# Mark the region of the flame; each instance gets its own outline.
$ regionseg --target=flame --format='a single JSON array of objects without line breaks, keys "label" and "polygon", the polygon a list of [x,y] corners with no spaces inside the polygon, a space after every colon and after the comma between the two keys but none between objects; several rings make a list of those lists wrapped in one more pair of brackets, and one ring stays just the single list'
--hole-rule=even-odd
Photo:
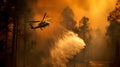
[{"label": "flame", "polygon": [[70,60],[67,59],[72,59],[74,55],[75,56],[78,52],[79,53],[81,49],[83,49],[85,45],[84,41],[80,38],[79,39],[78,35],[70,31],[69,31],[65,33],[62,38],[58,40],[55,44],[55,46],[51,51],[51,56],[53,67],[66,67],[66,63]]}]

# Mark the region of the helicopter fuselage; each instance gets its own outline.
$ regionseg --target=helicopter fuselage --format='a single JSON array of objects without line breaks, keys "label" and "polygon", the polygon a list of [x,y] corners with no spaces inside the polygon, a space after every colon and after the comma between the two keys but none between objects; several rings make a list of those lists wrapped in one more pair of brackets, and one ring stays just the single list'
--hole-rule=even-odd
[{"label": "helicopter fuselage", "polygon": [[32,22],[41,22],[36,26],[35,27],[31,24],[33,23],[30,23],[31,28],[34,29],[40,28],[42,31],[42,27],[43,29],[44,27],[49,26],[49,22],[44,20],[44,19],[46,15],[46,13],[45,13],[42,20],[40,21],[29,21]]},{"label": "helicopter fuselage", "polygon": [[49,26],[49,23],[44,21],[40,22],[42,23],[38,23],[40,24],[37,26],[41,27],[39,28]]}]

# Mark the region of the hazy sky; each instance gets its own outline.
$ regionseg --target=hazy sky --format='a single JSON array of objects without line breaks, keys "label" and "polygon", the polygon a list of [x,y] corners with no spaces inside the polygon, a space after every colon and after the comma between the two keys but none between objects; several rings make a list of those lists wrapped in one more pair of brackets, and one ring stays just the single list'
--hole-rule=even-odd
[{"label": "hazy sky", "polygon": [[[109,24],[107,21],[107,16],[109,15],[109,11],[110,13],[114,8],[116,1],[117,0],[38,0],[37,2],[33,4],[29,3],[29,4],[33,11],[34,15],[34,19],[37,20],[41,20],[45,12],[47,12],[47,17],[45,18],[52,18],[50,21],[49,19],[50,23],[51,21],[50,26],[49,26],[45,28],[41,31],[40,29],[35,30],[33,33],[34,33],[34,37],[39,44],[40,45],[37,45],[35,49],[38,50],[44,50],[44,48],[49,48],[49,46],[50,46],[48,41],[52,41],[53,38],[53,41],[57,40],[57,36],[58,36],[63,32],[61,31],[67,30],[61,25],[61,21],[66,17],[62,17],[62,15],[61,14],[64,9],[64,8],[68,7],[72,10],[74,14],[73,18],[77,23],[75,24],[79,24],[78,23],[83,16],[87,16],[89,19],[90,29],[94,30],[93,31],[91,34],[93,35],[93,39],[92,40],[96,43],[103,44],[104,46],[103,42],[104,44],[104,39],[103,39],[106,29]],[[100,31],[100,35],[95,33],[96,29],[99,29]],[[99,48],[101,48],[100,45]],[[98,49],[97,47],[96,50]],[[99,36],[99,40],[98,38]],[[98,53],[97,51],[96,53]]]},{"label": "hazy sky", "polygon": [[[85,16],[89,17],[90,21],[89,19],[90,27],[91,29],[95,29],[99,28],[104,34],[108,25],[109,25],[107,21],[107,17],[110,11],[112,11],[114,8],[116,0],[37,0],[39,1],[35,1],[37,2],[31,5],[30,3],[30,7],[32,8],[34,15],[34,19],[37,20],[41,20],[45,12],[47,12],[47,17],[45,18],[51,18],[53,19],[49,20],[51,22],[49,27],[47,27],[42,31],[39,30],[39,29],[35,31],[39,34],[37,35],[44,35],[44,38],[48,38],[49,36],[50,35],[54,37],[55,34],[53,32],[59,33],[58,30],[60,31],[63,30],[63,27],[60,22],[64,19],[63,18],[61,15],[61,11],[62,13],[63,9],[67,7],[67,6],[72,9],[72,10],[74,14],[73,20],[74,19],[77,23],[76,23],[78,26],[78,23],[82,17]],[[48,33],[49,31],[49,35]]]},{"label": "hazy sky", "polygon": [[38,0],[37,4],[35,4],[34,3],[33,8],[35,15],[35,19],[39,19],[40,21],[40,17],[43,16],[44,13],[47,12],[49,16],[50,17],[54,18],[51,20],[55,23],[59,23],[61,19],[61,13],[66,6],[69,6],[73,11],[75,15],[74,14],[74,19],[78,22],[80,22],[78,21],[82,18],[80,17],[87,16],[91,19],[90,20],[91,25],[94,25],[90,27],[94,27],[93,26],[95,27],[93,28],[100,27],[104,28],[107,24],[106,21],[107,23],[106,19],[110,11],[113,10],[113,9],[115,5],[116,0]]}]

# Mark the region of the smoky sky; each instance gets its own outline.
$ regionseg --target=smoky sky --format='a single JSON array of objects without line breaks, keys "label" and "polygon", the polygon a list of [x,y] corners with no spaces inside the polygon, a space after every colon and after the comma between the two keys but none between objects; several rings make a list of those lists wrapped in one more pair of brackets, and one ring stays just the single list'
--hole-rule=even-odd
[{"label": "smoky sky", "polygon": [[[43,16],[44,13],[47,12],[47,17],[53,18],[50,21],[50,26],[43,28],[42,32],[40,29],[32,30],[31,31],[32,34],[30,38],[34,40],[36,43],[37,44],[33,46],[31,50],[31,55],[30,53],[29,58],[33,58],[34,61],[30,60],[29,63],[30,64],[34,63],[33,64],[33,67],[36,65],[36,67],[42,66],[44,67],[44,66],[42,60],[50,57],[50,52],[51,48],[54,48],[55,44],[54,46],[55,40],[56,42],[61,35],[62,37],[63,32],[67,30],[65,29],[73,31],[74,28],[77,22],[78,21],[84,16],[88,16],[88,17],[90,20],[90,28],[95,29],[96,29],[96,27],[100,29],[100,32],[105,32],[104,30],[106,27],[107,23],[105,23],[106,21],[106,17],[111,9],[111,6],[112,8],[114,4],[113,3],[113,0],[109,0],[108,2],[104,0],[97,2],[99,0],[39,0],[35,1],[29,0],[31,1],[26,1],[33,12],[34,13],[33,18],[36,20],[40,20]],[[96,45],[96,43],[99,43],[103,41],[104,39],[104,34],[96,34],[95,30],[94,30],[90,33],[92,34],[94,38],[92,39],[94,43],[94,45]],[[94,54],[95,51],[97,55],[98,54],[94,49],[93,52],[90,52]],[[91,46],[93,50],[95,46],[93,46],[92,46]],[[48,66],[46,65],[45,67],[48,67],[50,65],[48,63]],[[100,49],[102,48],[98,46],[99,50]],[[109,6],[109,4],[112,4],[112,5]],[[99,40],[100,38],[100,42]],[[99,45],[101,45],[100,43]],[[100,36],[102,37],[99,37]],[[95,39],[95,42],[94,41]],[[96,49],[97,51],[97,48]],[[38,65],[40,66],[37,66]]]}]

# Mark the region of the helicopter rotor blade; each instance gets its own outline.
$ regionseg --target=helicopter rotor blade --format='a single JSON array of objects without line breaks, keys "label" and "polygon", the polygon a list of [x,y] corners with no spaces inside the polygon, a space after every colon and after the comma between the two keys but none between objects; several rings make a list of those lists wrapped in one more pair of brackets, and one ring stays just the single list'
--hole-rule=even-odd
[{"label": "helicopter rotor blade", "polygon": [[48,19],[43,19],[46,21],[53,19],[51,18],[46,18]]},{"label": "helicopter rotor blade", "polygon": [[46,11],[45,13],[42,20],[43,21],[46,16]]},{"label": "helicopter rotor blade", "polygon": [[30,22],[37,23],[38,22],[42,22],[40,21],[28,21]]}]

